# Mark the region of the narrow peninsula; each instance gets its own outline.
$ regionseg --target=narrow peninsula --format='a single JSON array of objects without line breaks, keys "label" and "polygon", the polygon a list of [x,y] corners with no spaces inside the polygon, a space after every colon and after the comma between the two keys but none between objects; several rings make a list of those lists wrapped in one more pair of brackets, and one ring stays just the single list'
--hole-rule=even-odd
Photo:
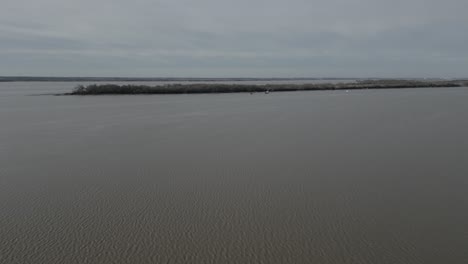
[{"label": "narrow peninsula", "polygon": [[250,93],[298,91],[340,90],[377,89],[393,89],[412,88],[451,87],[463,87],[468,86],[468,81],[460,80],[430,80],[393,80],[361,80],[350,82],[326,83],[283,84],[248,84],[202,83],[174,84],[165,84],[153,86],[128,84],[129,85],[105,84],[93,84],[85,86],[81,85],[77,86],[72,92],[59,95],[96,95],[151,94],[191,94],[214,93]]}]

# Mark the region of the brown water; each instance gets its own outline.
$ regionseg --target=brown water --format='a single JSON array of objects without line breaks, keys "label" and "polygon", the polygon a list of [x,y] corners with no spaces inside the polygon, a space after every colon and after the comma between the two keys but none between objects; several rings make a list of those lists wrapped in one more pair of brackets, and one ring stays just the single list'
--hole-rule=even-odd
[{"label": "brown water", "polygon": [[34,94],[69,91],[75,84],[65,83],[0,83],[0,263],[334,263],[468,263],[468,88],[301,92],[261,94],[118,96],[30,96]]}]

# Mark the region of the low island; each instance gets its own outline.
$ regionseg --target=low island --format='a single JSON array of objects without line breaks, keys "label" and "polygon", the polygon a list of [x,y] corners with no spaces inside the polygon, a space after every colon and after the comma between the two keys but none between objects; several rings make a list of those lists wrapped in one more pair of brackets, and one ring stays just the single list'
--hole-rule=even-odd
[{"label": "low island", "polygon": [[460,80],[396,80],[393,79],[389,80],[360,80],[351,82],[331,83],[315,83],[293,84],[247,84],[199,83],[175,84],[167,84],[152,86],[127,84],[129,85],[105,84],[93,84],[85,86],[81,85],[77,86],[72,92],[59,95],[100,95],[123,94],[190,94],[213,93],[262,93],[292,91],[307,91],[330,90],[347,90],[370,89],[390,89],[413,88],[448,87],[461,87],[468,86],[468,81]]}]

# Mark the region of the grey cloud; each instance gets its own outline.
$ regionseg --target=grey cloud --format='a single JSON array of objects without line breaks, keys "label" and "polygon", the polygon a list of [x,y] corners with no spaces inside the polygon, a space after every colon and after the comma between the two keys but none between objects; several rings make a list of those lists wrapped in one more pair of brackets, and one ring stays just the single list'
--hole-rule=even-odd
[{"label": "grey cloud", "polygon": [[0,75],[163,76],[266,76],[323,76],[390,77],[409,76],[432,77],[441,76],[460,77],[465,75],[463,69],[468,67],[468,19],[464,17],[468,7],[468,1],[454,0],[441,1],[431,0],[317,0],[313,1],[299,0],[282,1],[276,0],[245,0],[231,1],[221,0],[177,1],[69,0],[6,0],[0,12]]}]

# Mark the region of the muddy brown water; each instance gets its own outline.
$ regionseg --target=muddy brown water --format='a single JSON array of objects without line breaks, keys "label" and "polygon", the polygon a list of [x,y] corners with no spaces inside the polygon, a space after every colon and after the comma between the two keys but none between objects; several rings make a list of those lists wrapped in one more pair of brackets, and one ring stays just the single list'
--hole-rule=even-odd
[{"label": "muddy brown water", "polygon": [[75,85],[70,83],[0,83],[0,263],[341,263],[468,263],[468,88],[444,88],[384,90],[293,92],[261,94],[93,96],[33,96],[44,93],[67,92]]}]

